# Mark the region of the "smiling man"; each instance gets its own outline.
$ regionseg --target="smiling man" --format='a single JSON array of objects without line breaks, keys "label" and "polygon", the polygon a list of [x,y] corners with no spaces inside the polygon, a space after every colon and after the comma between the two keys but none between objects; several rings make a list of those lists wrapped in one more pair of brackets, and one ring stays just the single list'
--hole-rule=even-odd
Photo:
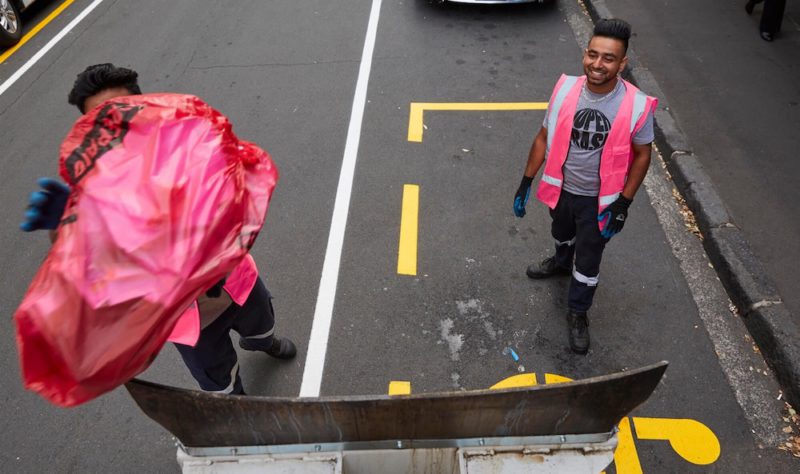
[{"label": "smiling man", "polygon": [[533,178],[544,163],[544,172],[535,196],[549,207],[552,220],[551,233],[555,240],[555,253],[541,262],[528,267],[526,273],[532,279],[571,275],[567,315],[570,348],[576,353],[585,354],[589,348],[588,314],[599,279],[599,268],[605,244],[625,225],[629,207],[648,170],[653,138],[653,114],[658,100],[648,96],[619,76],[627,64],[626,54],[631,33],[630,24],[618,19],[605,19],[598,22],[583,56],[584,75],[579,77],[562,75],[554,88],[543,124],[532,145],[522,181],[514,198],[514,214],[523,218]]}]

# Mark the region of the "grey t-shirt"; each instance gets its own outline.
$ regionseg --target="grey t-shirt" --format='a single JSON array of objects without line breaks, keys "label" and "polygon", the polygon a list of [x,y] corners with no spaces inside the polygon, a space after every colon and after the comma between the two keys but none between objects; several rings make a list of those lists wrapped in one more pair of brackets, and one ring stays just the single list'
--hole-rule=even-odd
[{"label": "grey t-shirt", "polygon": [[[606,95],[595,94],[584,87],[579,98],[574,118],[568,154],[563,169],[564,180],[563,189],[573,194],[587,196],[598,196],[600,185],[599,169],[601,154],[611,126],[615,119],[625,94],[625,85],[620,79],[614,89]],[[652,112],[648,113],[645,123],[633,138],[633,144],[647,144],[652,142],[654,138]],[[549,107],[542,126],[547,127],[548,116],[550,112]]]}]

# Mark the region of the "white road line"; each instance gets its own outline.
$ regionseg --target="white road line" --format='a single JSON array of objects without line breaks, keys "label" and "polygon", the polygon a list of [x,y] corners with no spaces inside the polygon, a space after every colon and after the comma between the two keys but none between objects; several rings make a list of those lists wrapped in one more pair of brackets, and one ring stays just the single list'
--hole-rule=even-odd
[{"label": "white road line", "polygon": [[52,48],[99,5],[104,0],[95,0],[66,26],[32,57],[0,86],[0,96],[4,93],[32,67]]},{"label": "white road line", "polygon": [[300,397],[318,397],[320,391],[339,273],[339,268],[350,201],[357,154],[359,146],[363,116],[380,11],[382,0],[373,0],[366,35],[355,92],[341,170],[338,185],[325,257],[320,282],[317,301],[300,392]]}]

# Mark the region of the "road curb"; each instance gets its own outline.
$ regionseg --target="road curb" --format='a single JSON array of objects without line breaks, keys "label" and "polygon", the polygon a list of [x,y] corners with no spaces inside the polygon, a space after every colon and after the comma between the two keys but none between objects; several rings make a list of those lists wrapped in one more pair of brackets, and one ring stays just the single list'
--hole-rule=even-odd
[{"label": "road curb", "polygon": [[[666,159],[667,168],[689,207],[695,215],[703,238],[703,245],[719,277],[743,319],[746,327],[770,366],[783,390],[786,398],[793,406],[800,407],[800,326],[785,306],[775,286],[750,247],[743,233],[735,224],[709,177],[692,151],[671,110],[662,90],[651,73],[639,63],[633,48],[629,48],[627,76],[642,89],[659,98],[659,106],[655,113],[656,145]],[[585,0],[584,3],[593,21],[614,17],[604,0]]]}]

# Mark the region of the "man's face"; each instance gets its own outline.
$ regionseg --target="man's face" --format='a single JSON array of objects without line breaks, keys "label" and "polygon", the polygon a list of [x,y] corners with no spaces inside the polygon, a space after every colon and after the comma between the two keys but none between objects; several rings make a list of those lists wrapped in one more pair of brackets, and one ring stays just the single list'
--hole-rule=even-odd
[{"label": "man's face", "polygon": [[125,87],[115,87],[111,88],[105,89],[87,98],[84,103],[83,112],[84,114],[92,110],[99,105],[107,100],[117,97],[130,95],[130,91]]},{"label": "man's face", "polygon": [[591,39],[587,48],[584,52],[583,61],[584,72],[587,78],[588,83],[595,86],[601,87],[614,80],[619,73],[623,70],[627,63],[627,57],[625,56],[624,43],[620,40],[600,36],[596,36]]}]

